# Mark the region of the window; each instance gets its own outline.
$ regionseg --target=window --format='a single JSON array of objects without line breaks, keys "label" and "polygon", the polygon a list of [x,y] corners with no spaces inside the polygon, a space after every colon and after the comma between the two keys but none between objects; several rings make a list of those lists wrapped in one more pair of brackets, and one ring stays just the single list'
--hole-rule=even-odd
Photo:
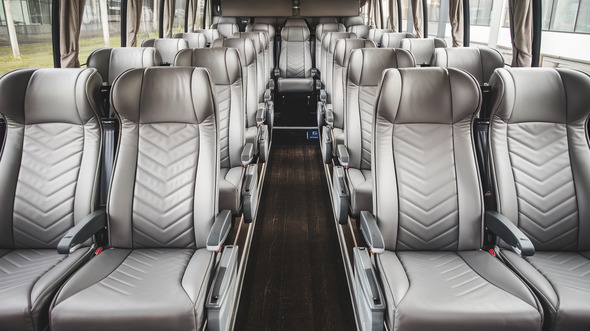
[{"label": "window", "polygon": [[153,38],[159,38],[159,33],[158,29],[159,25],[159,19],[158,15],[159,9],[159,0],[144,0],[143,2],[141,16],[139,31],[137,37],[137,46],[139,47],[144,39]]},{"label": "window", "polygon": [[590,33],[590,0],[582,0],[580,3],[576,24],[575,32]]},{"label": "window", "polygon": [[[42,68],[53,67],[53,61],[51,37],[51,0],[12,0],[6,1],[7,7],[4,1],[0,1],[0,35],[4,38],[0,38],[0,76],[8,72],[18,68]],[[13,20],[12,24],[16,33],[15,48],[13,51],[8,30],[8,25],[6,11],[9,7]]]},{"label": "window", "polygon": [[551,30],[555,31],[574,32],[576,18],[579,5],[579,0],[560,0],[556,1],[553,7],[553,12],[551,26]]},{"label": "window", "polygon": [[97,0],[86,0],[86,4],[84,10],[79,43],[79,60],[81,64],[86,63],[87,58],[92,51],[102,47],[117,47],[121,46],[121,0],[106,0],[106,7],[102,6],[103,1]]},{"label": "window", "polygon": [[470,2],[470,23],[473,25],[477,25],[488,26],[490,25],[493,0],[475,0]]},{"label": "window", "polygon": [[431,22],[439,22],[440,14],[441,1],[439,0],[428,0],[427,6],[428,14],[428,21]]}]

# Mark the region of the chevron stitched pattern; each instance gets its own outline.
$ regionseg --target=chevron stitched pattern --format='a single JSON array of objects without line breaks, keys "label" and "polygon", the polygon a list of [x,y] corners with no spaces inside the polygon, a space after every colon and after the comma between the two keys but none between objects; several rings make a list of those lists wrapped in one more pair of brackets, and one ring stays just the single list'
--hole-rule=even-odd
[{"label": "chevron stitched pattern", "polygon": [[196,125],[177,123],[167,123],[163,124],[148,124],[140,125],[136,180],[133,205],[133,237],[134,247],[192,247],[194,243],[193,222],[193,202],[196,168],[198,153],[198,129]]},{"label": "chevron stitched pattern", "polygon": [[407,249],[418,250],[439,250],[456,248],[458,243],[458,208],[454,158],[451,126],[423,124],[405,124],[394,126],[393,148],[396,165],[399,197],[399,227],[397,248],[403,250]]},{"label": "chevron stitched pattern", "polygon": [[74,223],[73,214],[75,190],[81,161],[84,139],[84,128],[78,125],[59,123],[26,125],[25,130],[22,159],[15,196],[13,218],[15,247],[40,248],[55,248],[63,235]]},{"label": "chevron stitched pattern", "polygon": [[216,98],[218,103],[219,117],[219,122],[220,130],[219,128],[220,150],[220,161],[221,167],[227,168],[230,167],[229,152],[229,128],[231,104],[231,87],[222,85],[216,85]]},{"label": "chevron stitched pattern", "polygon": [[581,295],[583,291],[587,303],[590,298],[590,260],[580,254],[573,252],[536,252],[534,256],[525,258],[542,274],[546,277],[558,293],[563,289],[567,288],[576,292],[576,295]]},{"label": "chevron stitched pattern", "polygon": [[420,291],[425,292],[437,293],[437,298],[448,298],[468,296],[477,297],[481,295],[478,291],[484,291],[494,287],[480,276],[464,262],[462,258],[454,252],[409,252],[398,252],[398,256],[409,278],[410,282],[414,286],[420,287]]},{"label": "chevron stitched pattern", "polygon": [[0,257],[0,296],[5,297],[9,297],[9,292],[22,292],[29,293],[37,280],[48,271],[64,259],[68,255],[59,255],[55,249],[39,250],[28,249],[24,250],[17,250]]},{"label": "chevron stitched pattern", "polygon": [[367,87],[359,87],[359,106],[361,123],[361,164],[360,169],[371,169],[371,153],[372,127],[372,123],[374,108],[376,97],[378,91],[377,86],[371,86]]},{"label": "chevron stitched pattern", "polygon": [[302,43],[288,42],[287,49],[286,57],[287,73],[286,78],[305,78],[305,52],[304,54],[305,47]]},{"label": "chevron stitched pattern", "polygon": [[567,130],[565,124],[542,123],[511,124],[508,129],[508,146],[518,198],[519,226],[539,250],[565,250],[577,248],[578,230],[578,210],[568,151]]},{"label": "chevron stitched pattern", "polygon": [[154,286],[162,286],[162,284],[168,284],[172,280],[176,281],[179,287],[184,272],[194,252],[193,250],[141,249],[137,250],[133,250],[120,266],[108,276],[92,287],[96,295],[105,296],[115,298],[124,302],[126,297],[132,297],[134,306],[142,302],[156,301],[160,300],[159,296],[159,291],[154,291]]}]

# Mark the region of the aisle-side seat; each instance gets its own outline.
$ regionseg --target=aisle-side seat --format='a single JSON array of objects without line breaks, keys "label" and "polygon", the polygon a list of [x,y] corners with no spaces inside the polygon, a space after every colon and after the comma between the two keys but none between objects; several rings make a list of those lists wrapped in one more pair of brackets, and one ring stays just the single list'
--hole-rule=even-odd
[{"label": "aisle-side seat", "polygon": [[191,33],[177,33],[173,35],[173,38],[183,39],[187,41],[188,43],[188,48],[203,48],[208,46],[207,37],[202,33],[195,32]]},{"label": "aisle-side seat", "polygon": [[377,94],[376,112],[372,117],[373,175],[375,179],[374,194],[374,214],[362,211],[360,221],[360,228],[371,252],[375,254],[373,261],[367,249],[354,248],[355,280],[357,287],[357,303],[359,311],[365,311],[365,325],[382,325],[384,316],[388,330],[494,330],[534,331],[541,330],[543,315],[542,307],[532,291],[508,268],[496,257],[482,249],[483,231],[490,224],[484,218],[482,195],[473,144],[472,123],[479,110],[481,97],[477,82],[466,72],[451,68],[387,69]]},{"label": "aisle-side seat", "polygon": [[384,34],[393,33],[394,33],[394,31],[390,29],[381,29],[371,28],[369,31],[368,37],[367,38],[368,40],[372,40],[377,46],[377,47],[381,47],[382,38]]},{"label": "aisle-side seat", "polygon": [[381,36],[380,45],[379,47],[386,48],[400,48],[402,39],[408,39],[417,38],[415,37],[417,36],[412,33],[404,32],[388,32],[390,33],[385,33]]},{"label": "aisle-side seat", "polygon": [[164,65],[170,65],[174,62],[174,58],[176,54],[179,50],[189,48],[189,44],[187,40],[183,39],[171,38],[149,38],[142,41],[141,47],[154,47],[160,54]]},{"label": "aisle-side seat", "polygon": [[497,217],[520,230],[533,244],[526,251],[519,246],[520,255],[509,247],[520,240],[520,236],[499,243],[498,253],[515,272],[525,280],[537,295],[545,310],[544,330],[586,330],[590,328],[590,213],[588,198],[590,190],[590,149],[587,125],[590,115],[590,77],[586,73],[565,69],[531,68],[514,68],[510,69],[497,69],[490,81],[493,107],[490,128],[490,146],[494,183],[497,194]]},{"label": "aisle-side seat", "polygon": [[[113,107],[121,121],[119,147],[106,214],[110,245],[70,277],[53,300],[50,310],[50,330],[128,330],[137,329],[198,330],[202,328],[206,319],[209,330],[224,329],[224,316],[215,315],[212,310],[219,302],[234,303],[232,277],[236,277],[235,247],[222,247],[231,227],[231,211],[218,212],[219,147],[217,118],[219,114],[211,79],[206,69],[182,67],[159,67],[128,70],[113,83],[112,97]],[[229,281],[227,291],[208,291],[220,287],[219,281]],[[220,264],[226,264],[227,268],[220,274]]]},{"label": "aisle-side seat", "polygon": [[230,209],[234,215],[239,215],[242,208],[242,189],[245,173],[245,167],[254,161],[254,143],[246,144],[245,132],[246,128],[245,108],[242,82],[242,69],[238,49],[228,48],[213,47],[204,49],[189,49],[178,52],[174,66],[186,66],[208,68],[213,81],[219,113],[218,121],[219,125],[220,155],[220,162],[221,170],[219,180],[219,210]]},{"label": "aisle-side seat", "polygon": [[[336,151],[339,171],[345,171],[348,190],[350,197],[350,208],[349,212],[336,213],[340,223],[345,223],[349,213],[356,218],[362,210],[372,211],[373,205],[372,195],[373,181],[371,170],[371,151],[372,129],[371,125],[378,88],[384,70],[390,68],[405,68],[415,66],[414,59],[408,51],[401,49],[364,48],[352,50],[348,64],[346,79],[346,101],[344,118],[344,145],[338,145]],[[337,210],[345,210],[344,206],[340,206]]]},{"label": "aisle-side seat", "polygon": [[235,33],[240,32],[239,26],[237,24],[233,23],[217,23],[216,25],[212,25],[211,28],[217,30],[221,38],[228,38],[232,37]]},{"label": "aisle-side seat", "polygon": [[322,84],[325,84],[324,80],[326,75],[323,75],[325,69],[325,63],[323,55],[322,39],[326,33],[331,32],[345,32],[346,28],[342,24],[338,23],[321,23],[316,25],[315,32],[315,66],[319,71]]},{"label": "aisle-side seat", "polygon": [[345,17],[342,22],[345,26],[347,30],[345,31],[355,33],[359,39],[360,38],[366,39],[369,37],[369,33],[371,26],[365,24],[363,19],[359,16],[354,16],[350,17]]},{"label": "aisle-side seat", "polygon": [[439,38],[406,38],[401,40],[400,48],[405,49],[411,52],[415,58],[416,66],[430,66],[431,61],[434,54],[434,50],[437,48],[447,48],[446,40]]},{"label": "aisle-side seat", "polygon": [[[99,168],[102,135],[99,120],[101,78],[95,69],[24,69],[10,72],[0,79],[0,114],[7,123],[6,138],[0,160],[0,205],[0,330],[47,330],[49,304],[61,285],[78,268],[94,255],[95,247],[91,241],[86,241],[97,231],[107,226],[100,211],[96,211]],[[74,233],[81,237],[73,238]]]},{"label": "aisle-side seat", "polygon": [[271,71],[269,57],[268,35],[264,32],[239,32],[234,34],[233,38],[247,38],[253,40],[257,53],[257,79],[259,98],[259,102],[264,102],[264,94],[269,87],[269,83],[271,76]]},{"label": "aisle-side seat", "polygon": [[275,57],[276,59],[275,46],[275,36],[276,34],[274,26],[270,24],[255,23],[253,24],[249,24],[246,28],[246,32],[263,32],[267,34],[268,40],[268,54],[269,58],[267,60],[268,64],[267,64],[270,69],[274,68],[276,66],[276,62]]},{"label": "aisle-side seat", "polygon": [[[303,92],[308,93],[314,91],[314,79],[312,76],[312,62],[310,48],[310,33],[307,26],[295,25],[283,27],[281,34],[281,50],[279,56],[279,66],[274,71],[274,75],[277,79],[277,89],[280,93]],[[293,24],[305,24],[305,21],[295,20],[287,20]]]},{"label": "aisle-side seat", "polygon": [[303,27],[308,28],[308,32],[309,31],[309,27],[307,21],[303,18],[287,18],[284,23],[284,27]]},{"label": "aisle-side seat", "polygon": [[325,92],[320,92],[320,101],[323,101],[327,105],[331,105],[332,101],[332,83],[333,77],[334,55],[333,56],[336,43],[339,39],[354,38],[358,37],[354,33],[348,32],[330,32],[326,33],[322,39],[322,55],[324,58],[324,75],[325,73],[324,83],[325,85],[323,91]]},{"label": "aisle-side seat", "polygon": [[206,47],[210,47],[215,40],[221,37],[217,29],[197,29],[193,31],[195,32],[193,33],[200,33],[204,35],[206,39]]}]

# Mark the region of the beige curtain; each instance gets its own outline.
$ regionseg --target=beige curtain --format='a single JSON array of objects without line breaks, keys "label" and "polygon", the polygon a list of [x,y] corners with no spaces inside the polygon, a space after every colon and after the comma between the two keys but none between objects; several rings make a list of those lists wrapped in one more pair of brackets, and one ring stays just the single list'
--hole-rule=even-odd
[{"label": "beige curtain", "polygon": [[452,41],[453,47],[459,47],[463,46],[464,28],[463,4],[463,0],[450,0],[449,5],[449,17],[451,28]]},{"label": "beige curtain", "polygon": [[206,2],[206,10],[204,19],[205,23],[205,25],[204,23],[205,28],[209,28],[211,26],[212,22],[212,5],[211,0],[205,0]]},{"label": "beige curtain", "polygon": [[171,38],[173,34],[172,32],[173,28],[175,12],[175,0],[165,0],[164,11],[164,34],[163,38]]},{"label": "beige curtain", "polygon": [[368,16],[369,20],[368,25],[369,25],[375,28],[379,29],[383,28],[382,19],[381,0],[370,0],[369,5]]},{"label": "beige curtain", "polygon": [[415,35],[419,38],[423,38],[423,15],[422,0],[411,0],[412,14],[413,15],[414,31]]},{"label": "beige curtain", "polygon": [[80,68],[80,63],[78,58],[79,54],[79,39],[85,4],[85,1],[64,1],[60,3],[59,13],[61,25],[60,26],[60,60],[62,68]]},{"label": "beige curtain", "polygon": [[389,0],[388,11],[389,11],[388,15],[389,15],[386,25],[386,28],[397,32],[398,30],[398,14],[397,1],[395,0]]},{"label": "beige curtain", "polygon": [[126,42],[128,47],[133,47],[137,46],[137,36],[139,31],[141,19],[142,11],[142,0],[128,0],[127,17],[127,38]]},{"label": "beige curtain", "polygon": [[196,26],[197,20],[198,4],[198,0],[186,0],[189,2],[188,7],[189,5],[188,16],[188,24],[187,31],[192,33],[195,29],[199,29],[203,28],[200,26]]},{"label": "beige curtain", "polygon": [[512,63],[512,67],[530,67],[532,62],[532,50],[533,28],[533,17],[532,0],[509,0],[510,20],[510,26],[512,38],[513,52]]}]

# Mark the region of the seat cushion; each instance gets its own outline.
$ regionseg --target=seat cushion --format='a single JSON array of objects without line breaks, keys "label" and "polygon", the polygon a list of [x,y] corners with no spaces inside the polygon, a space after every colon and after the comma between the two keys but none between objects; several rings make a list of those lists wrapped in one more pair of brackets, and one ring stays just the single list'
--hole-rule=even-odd
[{"label": "seat cushion", "polygon": [[381,277],[388,308],[386,319],[390,330],[491,330],[540,330],[542,322],[542,308],[533,294],[521,280],[497,259],[483,251],[448,252],[444,251],[429,252],[419,251],[388,251],[377,255],[377,262],[381,272]]},{"label": "seat cushion", "polygon": [[204,320],[204,305],[209,277],[214,261],[214,254],[203,249],[198,250],[188,249],[109,249],[96,256],[69,280],[60,291],[54,302],[51,312],[51,330],[196,330],[201,328]]},{"label": "seat cushion", "polygon": [[304,92],[312,92],[314,83],[313,78],[285,78],[279,77],[277,83],[277,87],[279,92],[283,93]]},{"label": "seat cushion", "polygon": [[546,330],[588,330],[590,326],[590,252],[555,252],[537,251],[533,256],[523,258],[511,251],[502,250],[502,254],[508,265],[512,268],[528,282],[530,286],[537,294],[545,309],[545,324],[550,327]]},{"label": "seat cushion", "polygon": [[47,311],[51,300],[61,284],[66,280],[79,265],[85,262],[91,250],[87,248],[82,248],[68,255],[61,255],[54,249],[21,249],[9,251],[5,250],[0,251],[0,299],[0,330],[40,330],[46,327],[48,323]]},{"label": "seat cushion", "polygon": [[244,168],[240,166],[241,167],[225,168],[220,168],[219,185],[219,210],[230,209],[234,215],[239,213],[241,205],[241,192]]},{"label": "seat cushion", "polygon": [[348,178],[351,200],[350,199],[351,209],[351,214],[355,216],[359,215],[360,211],[367,211],[372,212],[373,208],[372,199],[372,188],[373,186],[371,170],[362,170],[350,168],[348,171]]}]

